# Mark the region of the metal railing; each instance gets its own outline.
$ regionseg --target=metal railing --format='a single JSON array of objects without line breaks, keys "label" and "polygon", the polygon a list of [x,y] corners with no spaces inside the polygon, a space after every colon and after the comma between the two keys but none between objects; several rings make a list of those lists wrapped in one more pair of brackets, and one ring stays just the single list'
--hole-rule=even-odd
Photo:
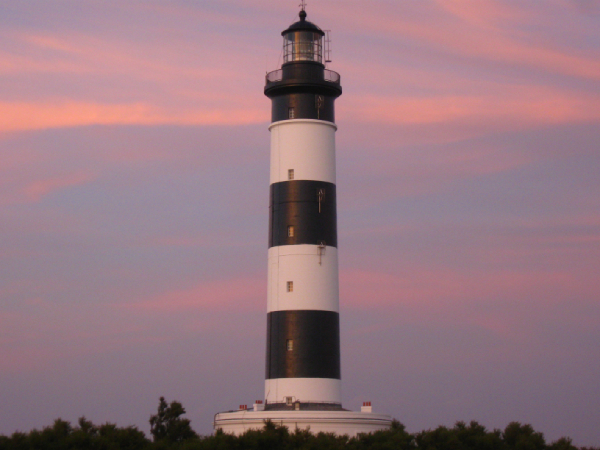
[{"label": "metal railing", "polygon": [[332,83],[340,84],[340,76],[337,72],[326,69],[324,71],[324,77],[325,81],[334,82]]},{"label": "metal railing", "polygon": [[266,82],[269,83],[280,81],[282,80],[282,69],[278,69],[278,70],[273,71],[266,74]]},{"label": "metal railing", "polygon": [[[324,76],[322,79],[325,81],[331,82],[336,84],[340,84],[340,75],[336,72],[324,68]],[[281,81],[283,72],[281,68],[277,70],[273,71],[266,74],[266,83],[268,84],[276,82]],[[313,79],[317,79],[321,80],[321,78],[313,77]]]}]

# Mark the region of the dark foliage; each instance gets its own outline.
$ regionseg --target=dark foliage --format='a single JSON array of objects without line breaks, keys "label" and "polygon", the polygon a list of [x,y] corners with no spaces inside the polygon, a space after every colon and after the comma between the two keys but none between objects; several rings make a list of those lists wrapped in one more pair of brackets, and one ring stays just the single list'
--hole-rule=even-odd
[{"label": "dark foliage", "polygon": [[390,430],[381,431],[352,438],[323,433],[313,434],[306,430],[291,430],[267,421],[262,430],[251,430],[240,436],[232,436],[219,431],[213,435],[200,437],[191,428],[189,420],[180,417],[186,412],[179,402],[168,403],[161,397],[157,413],[150,418],[153,442],[135,427],[122,428],[110,423],[95,425],[84,417],[79,418],[77,426],[73,426],[68,422],[58,419],[52,425],[40,431],[34,429],[28,433],[16,432],[9,436],[0,436],[0,450],[302,450],[500,450],[600,450],[600,448],[583,447],[579,449],[573,445],[571,439],[564,437],[550,444],[546,443],[542,433],[537,432],[529,425],[512,422],[505,429],[488,431],[485,427],[474,421],[469,423],[457,422],[453,428],[441,427],[412,434],[407,432],[401,423],[394,421]]},{"label": "dark foliage", "polygon": [[415,438],[417,445],[420,449],[427,450],[507,450],[504,445],[501,432],[497,430],[489,432],[481,425],[472,420],[467,426],[464,422],[457,422],[452,429],[441,426],[433,430],[424,431],[416,434]]},{"label": "dark foliage", "polygon": [[198,435],[192,430],[189,419],[179,417],[186,413],[181,403],[174,401],[169,404],[165,401],[164,397],[160,397],[157,414],[150,417],[151,433],[155,442],[165,441],[169,443],[180,443],[190,439],[198,438]]},{"label": "dark foliage", "polygon": [[114,424],[108,423],[97,426],[82,417],[78,421],[79,427],[72,427],[69,422],[57,419],[51,427],[47,427],[40,431],[34,429],[28,433],[16,432],[9,437],[0,436],[0,450],[114,450],[143,450],[151,448],[151,443],[146,437],[144,433],[135,427],[118,427]]}]

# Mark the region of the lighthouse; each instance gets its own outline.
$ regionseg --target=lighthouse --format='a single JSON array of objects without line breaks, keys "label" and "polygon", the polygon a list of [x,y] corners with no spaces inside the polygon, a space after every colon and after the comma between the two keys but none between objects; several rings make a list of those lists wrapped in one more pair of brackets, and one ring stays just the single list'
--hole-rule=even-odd
[{"label": "lighthouse", "polygon": [[335,101],[342,93],[340,75],[326,68],[325,32],[309,21],[303,4],[298,20],[283,31],[283,62],[281,68],[266,75],[264,93],[271,100],[269,213],[266,364],[264,397],[249,407],[241,404],[238,410],[215,414],[214,428],[238,434],[252,428],[261,428],[266,420],[296,428],[353,435],[388,428],[392,422],[388,415],[373,413],[370,402],[364,402],[360,412],[342,408],[340,349],[340,334],[335,143]]},{"label": "lighthouse", "polygon": [[334,100],[342,93],[339,74],[325,68],[322,61],[324,32],[306,19],[306,12],[302,9],[299,20],[283,32],[283,63],[282,68],[268,74],[264,92],[272,101],[270,180],[268,274],[267,353],[265,395],[268,404],[281,403],[320,404],[329,408],[341,406],[338,271],[337,242]]}]

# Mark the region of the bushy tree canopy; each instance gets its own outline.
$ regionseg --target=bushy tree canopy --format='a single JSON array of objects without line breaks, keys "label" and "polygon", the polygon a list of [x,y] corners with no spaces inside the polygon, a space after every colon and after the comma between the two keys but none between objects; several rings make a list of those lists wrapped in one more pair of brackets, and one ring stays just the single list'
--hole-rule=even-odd
[{"label": "bushy tree canopy", "polygon": [[192,429],[189,419],[179,417],[185,414],[185,410],[180,402],[174,401],[169,404],[165,401],[164,397],[160,397],[157,414],[150,417],[151,433],[155,442],[164,441],[175,443],[182,442],[186,440],[197,438],[198,436]]},{"label": "bushy tree canopy", "polygon": [[161,396],[156,414],[151,416],[150,421],[153,441],[149,440],[143,432],[132,426],[123,428],[110,423],[95,425],[84,417],[79,418],[77,426],[58,418],[52,425],[41,430],[33,430],[28,433],[16,432],[9,437],[0,435],[0,450],[393,450],[600,450],[600,448],[578,448],[573,445],[571,439],[564,437],[550,444],[546,444],[544,436],[529,425],[512,422],[505,429],[488,431],[485,427],[474,421],[468,423],[458,422],[451,428],[440,426],[436,428],[411,434],[397,421],[393,421],[391,429],[368,434],[362,434],[353,438],[324,433],[314,434],[307,430],[289,430],[285,427],[269,422],[260,430],[250,430],[240,436],[229,435],[219,431],[213,435],[200,437],[192,429],[189,420],[181,417],[186,411],[179,402],[174,401],[169,404]]}]

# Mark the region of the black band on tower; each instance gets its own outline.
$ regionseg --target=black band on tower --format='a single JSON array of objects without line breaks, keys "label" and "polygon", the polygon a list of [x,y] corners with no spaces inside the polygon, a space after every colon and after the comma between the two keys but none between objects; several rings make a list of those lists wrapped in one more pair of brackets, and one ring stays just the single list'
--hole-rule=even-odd
[{"label": "black band on tower", "polygon": [[313,92],[303,93],[297,92],[272,98],[272,122],[293,119],[311,119],[335,122],[334,111],[334,105],[335,97],[316,94]]},{"label": "black band on tower", "polygon": [[332,183],[322,181],[300,180],[294,180],[285,182],[273,183],[270,188],[269,247],[284,245],[310,244],[337,247],[336,186]]},{"label": "black band on tower", "polygon": [[294,61],[283,65],[281,69],[270,73],[266,75],[265,95],[273,99],[277,97],[297,93],[310,93],[314,95],[330,96],[334,99],[340,96],[342,92],[340,81],[339,74],[326,69],[323,64],[317,62],[301,61]]},{"label": "black band on tower", "polygon": [[341,379],[340,362],[339,319],[339,313],[330,311],[304,310],[288,310],[269,312],[267,320],[267,356],[266,379],[285,378],[320,378]]}]

